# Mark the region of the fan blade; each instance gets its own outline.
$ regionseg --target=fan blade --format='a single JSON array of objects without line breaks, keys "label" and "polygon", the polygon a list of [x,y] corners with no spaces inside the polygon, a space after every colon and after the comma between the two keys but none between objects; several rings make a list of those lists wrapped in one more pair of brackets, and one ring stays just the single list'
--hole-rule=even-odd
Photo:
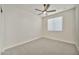
[{"label": "fan blade", "polygon": [[36,9],[35,10],[43,12],[41,11],[43,10]]},{"label": "fan blade", "polygon": [[51,11],[46,11],[49,12],[55,12],[57,10],[49,10]]},{"label": "fan blade", "polygon": [[39,13],[41,14],[37,14],[40,15],[44,13]]},{"label": "fan blade", "polygon": [[47,4],[43,4],[45,8],[46,5]]},{"label": "fan blade", "polygon": [[48,9],[50,5],[48,3],[47,5],[46,12],[47,10]]},{"label": "fan blade", "polygon": [[44,11],[48,11],[46,10],[48,9],[50,5],[49,4],[45,4],[44,7]]}]

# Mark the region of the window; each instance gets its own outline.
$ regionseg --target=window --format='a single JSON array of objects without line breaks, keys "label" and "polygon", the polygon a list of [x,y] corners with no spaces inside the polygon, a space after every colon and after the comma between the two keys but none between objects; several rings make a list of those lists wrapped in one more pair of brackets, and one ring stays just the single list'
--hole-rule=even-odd
[{"label": "window", "polygon": [[62,30],[63,24],[63,17],[61,16],[62,17],[57,17],[50,19],[48,19],[48,31],[62,31],[63,29]]}]

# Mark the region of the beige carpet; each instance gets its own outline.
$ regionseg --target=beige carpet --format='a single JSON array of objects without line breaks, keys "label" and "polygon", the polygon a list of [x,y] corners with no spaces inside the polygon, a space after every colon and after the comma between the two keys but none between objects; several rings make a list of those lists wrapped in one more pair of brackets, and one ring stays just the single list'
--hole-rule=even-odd
[{"label": "beige carpet", "polygon": [[69,44],[62,42],[49,39],[46,39],[42,38],[44,39],[39,39],[31,42],[29,43],[24,44],[13,48],[11,48],[2,53],[2,55],[74,55],[78,54],[78,52],[75,47],[75,45]]}]

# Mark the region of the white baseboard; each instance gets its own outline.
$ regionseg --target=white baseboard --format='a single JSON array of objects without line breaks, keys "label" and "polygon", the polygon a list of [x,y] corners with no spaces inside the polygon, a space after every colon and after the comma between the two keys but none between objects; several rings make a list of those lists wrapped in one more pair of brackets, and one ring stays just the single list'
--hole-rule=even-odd
[{"label": "white baseboard", "polygon": [[76,45],[75,45],[78,52],[79,52],[79,47]]},{"label": "white baseboard", "polygon": [[0,51],[0,56],[1,54],[1,49]]},{"label": "white baseboard", "polygon": [[46,36],[38,36],[40,37],[36,37],[27,41],[21,42],[17,44],[12,45],[8,47],[3,48],[2,52],[3,52],[10,48],[18,46],[23,44],[28,43],[41,38],[45,38],[54,40],[66,43],[70,44],[74,44],[75,46],[75,43],[62,40],[60,40],[57,38]]},{"label": "white baseboard", "polygon": [[36,37],[32,39],[22,42],[12,45],[8,47],[3,48],[2,52],[6,51],[8,49],[18,46],[23,44],[28,43],[41,38],[41,36],[37,37]]},{"label": "white baseboard", "polygon": [[78,53],[79,51],[79,47],[77,47]]},{"label": "white baseboard", "polygon": [[71,42],[62,40],[58,38],[46,36],[42,36],[45,38],[54,40],[66,43],[71,44],[75,44],[75,42]]}]

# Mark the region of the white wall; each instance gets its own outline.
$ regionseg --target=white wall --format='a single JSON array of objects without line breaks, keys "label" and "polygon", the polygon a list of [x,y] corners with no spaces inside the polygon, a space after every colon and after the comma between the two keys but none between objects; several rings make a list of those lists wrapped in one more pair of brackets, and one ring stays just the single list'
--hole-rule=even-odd
[{"label": "white wall", "polygon": [[76,36],[75,34],[76,40],[75,38],[76,45],[79,51],[79,5],[76,5],[76,9],[75,16],[76,17],[75,20],[76,20],[75,24],[76,24],[75,28],[75,32]]},{"label": "white wall", "polygon": [[[1,36],[2,38],[1,33],[1,11],[0,13],[0,55],[1,53],[1,47],[2,43],[1,45],[2,41],[2,40]],[[0,7],[0,9],[1,9],[1,8]]]},{"label": "white wall", "polygon": [[[3,41],[5,37],[3,36],[5,36],[4,34],[4,30],[5,28],[4,27],[5,23],[4,25],[5,21],[4,23],[4,18],[3,14],[5,14],[0,12],[0,55],[2,50],[3,45]],[[3,5],[0,5],[0,11],[2,6]]]},{"label": "white wall", "polygon": [[[54,39],[67,42],[72,43],[74,43],[75,36],[74,35],[74,24],[75,26],[74,22],[75,18],[74,20],[75,15],[74,17],[75,13],[75,9],[69,9],[71,10],[67,10],[63,12],[62,12],[52,15],[48,16],[43,18],[43,35],[48,37],[52,37],[50,38]],[[63,27],[63,31],[61,32],[48,32],[47,27],[47,20],[54,17],[60,17],[58,16],[63,16],[64,20],[63,18],[64,22]]]},{"label": "white wall", "polygon": [[3,48],[5,48],[19,43],[30,40],[41,35],[41,20],[39,16],[38,18],[38,16],[31,13],[29,9],[30,8],[32,7],[28,7],[26,4],[26,6],[20,5],[3,5],[3,7],[5,15],[4,14],[5,18],[5,23],[6,21],[5,25],[6,23],[5,28],[5,32],[6,36],[4,37],[6,37],[4,41]]}]

